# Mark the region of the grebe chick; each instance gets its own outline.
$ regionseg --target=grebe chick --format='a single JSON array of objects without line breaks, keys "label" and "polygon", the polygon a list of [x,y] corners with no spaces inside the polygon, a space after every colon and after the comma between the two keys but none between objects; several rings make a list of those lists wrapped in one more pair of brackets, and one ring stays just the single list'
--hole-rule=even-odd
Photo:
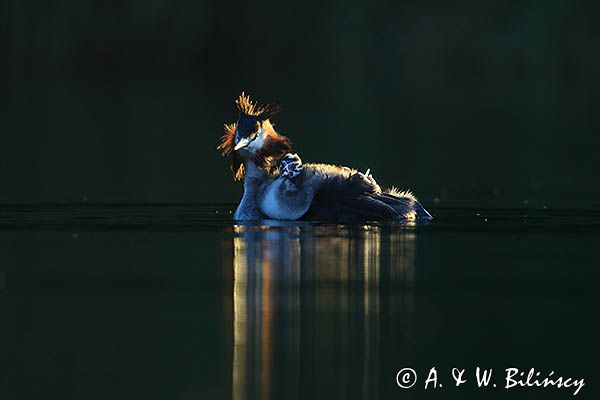
[{"label": "grebe chick", "polygon": [[237,220],[256,220],[261,219],[338,221],[375,220],[433,219],[430,215],[409,191],[402,192],[395,189],[382,190],[369,172],[362,173],[354,169],[327,164],[303,164],[298,154],[291,154],[291,143],[288,138],[277,133],[269,120],[278,109],[271,106],[259,106],[251,102],[249,97],[243,93],[236,100],[239,116],[236,123],[225,125],[225,132],[218,147],[222,154],[231,156],[231,167],[235,180],[244,179],[244,195],[233,217]]}]

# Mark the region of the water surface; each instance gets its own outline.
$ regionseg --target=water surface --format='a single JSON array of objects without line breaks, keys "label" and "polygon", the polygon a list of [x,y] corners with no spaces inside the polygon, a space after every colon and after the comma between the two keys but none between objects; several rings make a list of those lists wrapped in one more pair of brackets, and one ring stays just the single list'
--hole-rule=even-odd
[{"label": "water surface", "polygon": [[[570,398],[573,390],[543,389],[476,389],[471,384],[455,389],[449,372],[452,367],[467,368],[467,375],[478,366],[499,371],[513,367],[587,378],[579,397],[594,397],[598,356],[600,266],[597,248],[600,236],[600,212],[587,210],[434,208],[435,222],[423,224],[393,224],[346,225],[268,222],[236,226],[231,219],[232,205],[48,205],[0,207],[0,313],[1,317],[0,397],[8,399],[60,398],[355,399],[398,398]],[[414,388],[402,391],[395,383],[396,372],[410,366],[420,374]],[[435,365],[444,388],[423,390],[426,373]]]}]

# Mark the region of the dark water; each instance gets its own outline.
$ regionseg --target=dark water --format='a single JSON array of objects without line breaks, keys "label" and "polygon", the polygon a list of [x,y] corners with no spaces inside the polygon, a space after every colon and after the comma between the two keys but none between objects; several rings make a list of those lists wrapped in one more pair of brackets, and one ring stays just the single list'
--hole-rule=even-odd
[{"label": "dark water", "polygon": [[[254,399],[501,398],[571,398],[575,389],[532,388],[504,389],[505,368],[536,369],[544,379],[552,369],[559,376],[586,379],[578,398],[597,397],[600,270],[599,265],[600,212],[585,210],[513,209],[434,209],[435,222],[427,224],[353,226],[277,224],[238,226],[232,224],[229,205],[106,205],[3,206],[0,210],[0,344],[0,399],[68,398]],[[405,367],[415,368],[419,379],[414,388],[403,390],[396,385],[396,372]],[[497,388],[477,388],[473,375],[477,367],[492,368]],[[424,390],[424,383],[430,367],[436,367],[441,388]],[[467,383],[455,389],[450,372],[453,367],[464,368]]]}]

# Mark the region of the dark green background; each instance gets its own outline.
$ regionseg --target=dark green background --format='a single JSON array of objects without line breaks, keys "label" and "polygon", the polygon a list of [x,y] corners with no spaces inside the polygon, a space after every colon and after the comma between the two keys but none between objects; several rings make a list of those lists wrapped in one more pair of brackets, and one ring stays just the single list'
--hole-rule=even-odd
[{"label": "dark green background", "polygon": [[232,99],[243,89],[262,102],[277,102],[284,110],[276,121],[281,133],[291,136],[304,160],[334,162],[371,170],[382,184],[412,188],[425,204],[474,201],[484,204],[587,207],[598,202],[598,176],[600,53],[599,7],[596,2],[548,1],[434,2],[297,2],[245,3],[181,1],[59,1],[38,3],[13,0],[1,4],[2,86],[0,161],[0,202],[174,202],[237,201],[242,188],[233,184],[225,163],[214,149],[224,124],[237,118]]},{"label": "dark green background", "polygon": [[[600,233],[598,170],[600,62],[600,6],[591,1],[403,2],[274,2],[270,4],[163,0],[38,2],[16,0],[0,2],[0,204],[0,391],[0,399],[109,399],[160,398],[203,399],[570,398],[572,389],[481,390],[471,385],[452,389],[451,368],[495,368],[497,377],[510,366],[587,380],[578,398],[599,398],[597,377],[600,273],[596,246]],[[242,89],[264,102],[277,102],[284,108],[276,127],[292,138],[305,161],[329,161],[372,170],[381,184],[413,189],[435,218],[430,224],[350,226],[264,222],[236,226],[230,217],[241,192],[215,148],[224,123],[237,118],[233,101]],[[403,367],[415,367],[421,378],[434,365],[445,383],[441,391],[399,390],[394,374]],[[100,205],[96,202],[194,202],[176,205]],[[21,203],[87,202],[83,204],[10,204]]]}]

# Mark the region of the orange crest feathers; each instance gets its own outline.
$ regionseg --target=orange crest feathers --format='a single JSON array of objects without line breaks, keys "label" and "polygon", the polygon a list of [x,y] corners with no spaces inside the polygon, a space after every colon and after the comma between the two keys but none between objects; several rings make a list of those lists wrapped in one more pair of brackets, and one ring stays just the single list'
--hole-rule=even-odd
[{"label": "orange crest feathers", "polygon": [[259,120],[265,120],[270,118],[274,115],[279,112],[279,107],[271,104],[263,105],[259,106],[258,104],[251,101],[250,96],[242,92],[235,102],[237,108],[239,112],[251,117],[255,117]]},{"label": "orange crest feathers", "polygon": [[221,155],[224,156],[230,155],[233,150],[235,145],[235,135],[236,123],[230,124],[224,124],[224,135],[220,137],[220,142],[216,148],[221,151]]},{"label": "orange crest feathers", "polygon": [[231,165],[230,167],[236,181],[243,179],[244,173],[244,166],[241,157],[234,151],[235,141],[235,137],[236,123],[226,124],[225,123],[224,128],[225,133],[221,138],[219,143],[217,149],[221,151],[221,156],[231,156]]}]

